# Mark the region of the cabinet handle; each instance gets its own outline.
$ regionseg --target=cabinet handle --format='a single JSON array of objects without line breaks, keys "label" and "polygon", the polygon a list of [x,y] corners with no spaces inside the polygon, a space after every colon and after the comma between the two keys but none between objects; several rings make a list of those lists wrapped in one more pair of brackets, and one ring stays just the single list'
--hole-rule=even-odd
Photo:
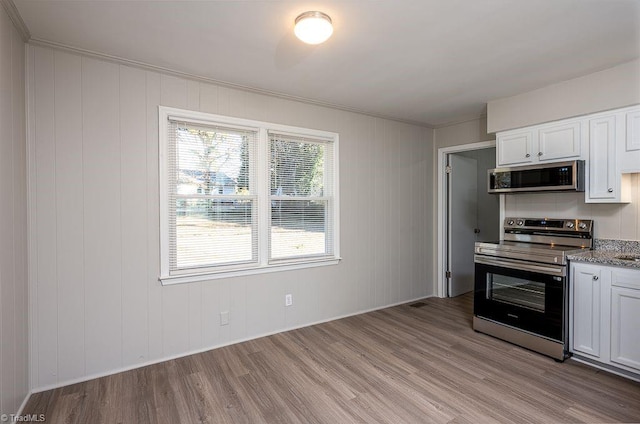
[{"label": "cabinet handle", "polygon": [[543,152],[538,152],[538,156],[542,156],[543,154]]},{"label": "cabinet handle", "polygon": [[527,158],[531,157],[530,156],[530,154],[528,153],[524,156]]},{"label": "cabinet handle", "polygon": [[593,280],[597,281],[599,278],[598,276],[594,275],[593,278]]},{"label": "cabinet handle", "polygon": [[609,188],[608,191],[610,193],[612,193],[614,191],[613,188]]}]

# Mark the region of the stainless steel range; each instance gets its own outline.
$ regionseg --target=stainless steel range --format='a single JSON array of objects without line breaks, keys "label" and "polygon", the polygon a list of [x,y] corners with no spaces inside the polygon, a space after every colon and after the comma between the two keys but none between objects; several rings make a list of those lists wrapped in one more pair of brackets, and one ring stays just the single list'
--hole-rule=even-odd
[{"label": "stainless steel range", "polygon": [[566,255],[570,252],[582,249],[591,249],[593,245],[593,221],[572,219],[520,218],[506,218],[504,224],[504,240],[497,242],[476,242],[475,247],[475,276],[473,329],[503,339],[562,361],[568,356],[568,269]]}]

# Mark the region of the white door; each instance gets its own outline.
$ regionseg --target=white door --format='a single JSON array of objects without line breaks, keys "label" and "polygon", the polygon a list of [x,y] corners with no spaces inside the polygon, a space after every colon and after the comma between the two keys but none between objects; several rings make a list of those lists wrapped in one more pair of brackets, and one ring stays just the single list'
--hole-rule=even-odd
[{"label": "white door", "polygon": [[477,218],[477,187],[478,176],[476,159],[464,157],[452,153],[449,157],[450,171],[449,175],[448,212],[449,217],[448,234],[448,269],[451,273],[448,283],[448,293],[451,298],[473,290],[474,284],[474,245],[476,238],[475,231],[478,227]]}]

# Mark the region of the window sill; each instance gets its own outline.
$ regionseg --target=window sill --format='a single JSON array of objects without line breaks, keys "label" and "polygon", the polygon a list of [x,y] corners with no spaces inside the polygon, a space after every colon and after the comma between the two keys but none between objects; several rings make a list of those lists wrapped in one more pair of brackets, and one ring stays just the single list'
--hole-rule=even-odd
[{"label": "window sill", "polygon": [[315,261],[275,264],[259,267],[237,270],[228,270],[216,272],[211,272],[195,274],[187,274],[168,276],[160,276],[159,280],[163,286],[211,280],[234,277],[254,275],[275,272],[279,272],[324,266],[337,265],[341,260],[341,258],[329,258]]}]

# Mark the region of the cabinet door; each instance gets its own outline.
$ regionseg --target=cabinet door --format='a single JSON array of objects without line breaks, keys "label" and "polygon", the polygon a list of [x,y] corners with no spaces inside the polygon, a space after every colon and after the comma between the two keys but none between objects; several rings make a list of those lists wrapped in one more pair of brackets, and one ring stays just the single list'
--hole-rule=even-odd
[{"label": "cabinet door", "polygon": [[611,115],[589,120],[589,139],[590,149],[589,172],[589,188],[587,200],[601,201],[605,199],[609,199],[613,201],[621,195],[615,191],[620,189],[616,177],[616,169],[615,164],[616,156],[616,119],[615,115]]},{"label": "cabinet door", "polygon": [[578,352],[592,356],[597,358],[600,357],[600,341],[601,309],[600,305],[601,295],[601,290],[600,271],[595,268],[587,267],[576,265],[573,269],[572,281],[573,285],[573,349]]},{"label": "cabinet door", "polygon": [[626,117],[627,132],[626,137],[626,151],[635,151],[640,150],[640,110],[637,110],[626,113]]},{"label": "cabinet door", "polygon": [[565,123],[540,127],[538,131],[538,148],[537,156],[540,161],[575,158],[581,156],[581,126],[579,121]]},{"label": "cabinet door", "polygon": [[526,130],[524,131],[510,132],[497,135],[497,165],[500,166],[531,163],[533,159],[532,154],[533,130]]},{"label": "cabinet door", "polygon": [[621,170],[626,173],[633,172],[640,172],[640,109],[627,112],[625,117],[626,125],[626,136],[624,153],[621,159]]},{"label": "cabinet door", "polygon": [[640,370],[640,270],[624,269],[612,269],[611,306],[611,337],[610,358],[611,362]]},{"label": "cabinet door", "polygon": [[640,290],[617,287],[612,287],[611,298],[611,361],[613,362],[640,370]]}]

